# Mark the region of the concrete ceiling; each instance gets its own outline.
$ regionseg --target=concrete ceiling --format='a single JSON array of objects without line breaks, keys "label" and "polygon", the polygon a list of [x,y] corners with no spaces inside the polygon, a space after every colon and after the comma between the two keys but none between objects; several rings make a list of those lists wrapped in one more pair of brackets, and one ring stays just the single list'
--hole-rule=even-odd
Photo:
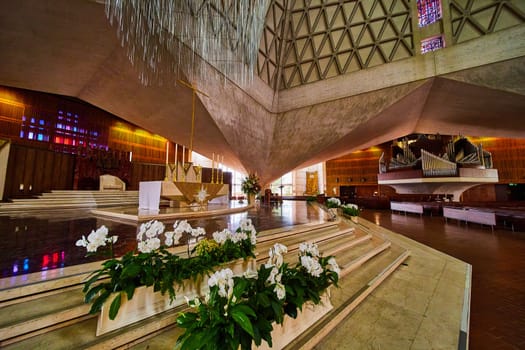
[{"label": "concrete ceiling", "polygon": [[[525,26],[520,25],[501,36],[493,34],[488,40],[438,51],[434,54],[405,59],[276,93],[256,77],[253,85],[241,88],[230,82],[194,82],[210,96],[198,98],[196,109],[195,151],[211,158],[211,152],[224,154],[225,164],[240,170],[258,172],[263,182],[270,181],[295,168],[322,161],[415,132],[510,137],[525,137]],[[0,16],[0,85],[16,87],[76,97],[180,144],[188,145],[191,119],[191,91],[180,86],[142,86],[138,79],[138,73],[130,63],[104,13],[104,6],[94,1],[82,0],[0,0],[1,9]],[[505,46],[505,50],[493,49],[494,53],[480,56],[492,41]],[[517,39],[512,42],[500,43],[503,37]],[[218,73],[208,66],[210,77]]]}]

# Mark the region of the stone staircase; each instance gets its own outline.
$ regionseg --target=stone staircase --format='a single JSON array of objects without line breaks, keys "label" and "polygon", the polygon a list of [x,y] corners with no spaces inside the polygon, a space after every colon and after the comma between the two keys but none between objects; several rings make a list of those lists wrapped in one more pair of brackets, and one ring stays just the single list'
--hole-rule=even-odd
[{"label": "stone staircase", "polygon": [[46,192],[40,195],[36,198],[26,199],[13,199],[9,202],[4,203],[0,203],[0,213],[8,213],[32,210],[45,210],[50,208],[54,209],[88,209],[101,207],[120,206],[138,206],[138,191],[84,191],[54,190],[56,191]]},{"label": "stone staircase", "polygon": [[[185,305],[98,337],[95,336],[97,317],[88,313],[90,305],[84,304],[81,291],[83,279],[99,266],[100,262],[65,268],[53,277],[41,281],[41,273],[35,273],[18,282],[8,278],[0,280],[0,348],[10,349],[145,349],[172,348],[181,332],[176,326],[175,321],[179,312],[185,309]],[[288,246],[287,261],[296,262],[299,243],[307,241],[316,242],[324,255],[335,255],[341,268],[340,288],[331,288],[333,309],[314,326],[297,338],[286,348],[293,349],[312,348],[319,341],[341,320],[346,317],[355,307],[408,257],[408,252],[391,244],[377,233],[368,231],[366,227],[343,220],[318,224],[309,224],[262,232],[258,234],[257,255],[258,264],[267,262],[269,248],[278,242]],[[174,250],[184,256],[185,246]]]}]

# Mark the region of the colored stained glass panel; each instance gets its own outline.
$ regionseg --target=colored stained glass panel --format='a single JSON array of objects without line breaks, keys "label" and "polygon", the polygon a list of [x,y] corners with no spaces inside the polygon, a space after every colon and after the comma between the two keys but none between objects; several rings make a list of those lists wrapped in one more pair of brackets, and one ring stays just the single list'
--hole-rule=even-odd
[{"label": "colored stained glass panel", "polygon": [[440,0],[417,0],[418,18],[419,22],[419,27],[423,27],[427,25],[431,24],[437,21],[442,18],[441,4]]},{"label": "colored stained glass panel", "polygon": [[444,47],[444,41],[442,36],[436,36],[438,37],[434,37],[426,39],[421,41],[421,52],[422,54],[440,49]]}]

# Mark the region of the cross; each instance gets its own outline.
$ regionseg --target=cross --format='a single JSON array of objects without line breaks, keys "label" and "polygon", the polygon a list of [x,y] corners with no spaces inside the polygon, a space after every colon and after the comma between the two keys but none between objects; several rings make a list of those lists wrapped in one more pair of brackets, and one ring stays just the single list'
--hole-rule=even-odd
[{"label": "cross", "polygon": [[192,120],[190,137],[189,156],[188,158],[190,163],[192,160],[193,141],[194,137],[195,117],[195,102],[196,94],[197,92],[207,97],[209,97],[207,94],[200,90],[194,85],[189,83],[182,80],[178,80],[178,83],[192,90]]}]

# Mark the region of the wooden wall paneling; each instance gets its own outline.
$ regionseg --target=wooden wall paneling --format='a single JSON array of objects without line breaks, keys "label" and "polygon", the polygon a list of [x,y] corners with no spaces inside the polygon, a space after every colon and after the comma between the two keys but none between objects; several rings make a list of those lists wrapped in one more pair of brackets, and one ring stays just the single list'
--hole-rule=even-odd
[{"label": "wooden wall paneling", "polygon": [[44,162],[45,164],[44,168],[37,170],[43,172],[42,191],[50,191],[53,187],[54,176],[55,170],[55,152],[45,152],[44,156],[45,160]]},{"label": "wooden wall paneling", "polygon": [[[326,181],[327,195],[334,195],[333,188],[338,192],[340,186],[356,186],[356,195],[360,195],[359,187],[374,187],[376,188],[372,193],[377,191],[377,185],[378,162],[382,152],[384,152],[386,157],[390,152],[389,148],[391,144],[387,143],[382,145],[351,153],[341,157],[327,161],[326,164],[327,183]],[[366,196],[370,191],[362,188],[361,193]],[[339,193],[334,194],[339,196]]]},{"label": "wooden wall paneling", "polygon": [[491,152],[494,164],[494,168],[498,169],[499,177],[499,183],[525,183],[525,139],[492,138],[480,137],[469,137],[472,143],[476,145],[482,144],[484,150]]},{"label": "wooden wall paneling", "polygon": [[74,155],[70,154],[62,154],[62,155],[65,159],[65,167],[64,165],[62,175],[63,173],[64,177],[63,189],[68,190],[72,190],[73,188],[74,176],[74,163],[75,165],[74,159],[75,161]]},{"label": "wooden wall paneling", "polygon": [[6,200],[12,197],[13,190],[15,181],[15,168],[13,165],[15,161],[16,146],[11,145],[8,159],[8,163],[6,173],[6,178],[4,188],[4,192],[2,195],[2,200]]},{"label": "wooden wall paneling", "polygon": [[62,153],[53,153],[54,173],[53,171],[52,177],[53,177],[50,190],[62,190],[61,184],[63,175],[62,174],[62,166],[63,166],[62,162],[63,158],[61,157]]},{"label": "wooden wall paneling", "polygon": [[[25,193],[24,174],[25,159],[27,154],[26,148],[18,147],[13,147],[14,153],[13,161],[9,162],[8,166],[12,166],[14,167],[12,187],[10,193],[10,197],[15,198],[24,197]],[[23,190],[20,190],[20,185],[23,184],[24,186]]]},{"label": "wooden wall paneling", "polygon": [[58,158],[58,163],[57,172],[55,176],[56,181],[52,189],[59,190],[68,190],[72,189],[73,181],[73,174],[74,170],[73,166],[74,164],[72,155],[63,153],[55,153],[56,158]]},{"label": "wooden wall paneling", "polygon": [[24,165],[24,173],[23,177],[24,189],[24,194],[30,196],[34,194],[34,182],[33,180],[35,168],[36,150],[32,148],[25,148],[26,154]]},{"label": "wooden wall paneling", "polygon": [[130,170],[130,177],[129,190],[138,190],[138,185],[137,178],[139,178],[140,174],[139,175],[140,170],[138,166],[138,163],[133,162],[131,165]]},{"label": "wooden wall paneling", "polygon": [[496,189],[494,184],[485,184],[483,185],[479,185],[472,188],[464,192],[461,196],[460,201],[463,202],[477,202],[496,201]]},{"label": "wooden wall paneling", "polygon": [[138,190],[140,181],[159,181],[164,180],[165,176],[165,165],[161,164],[141,163],[133,162],[131,169],[132,176],[131,174],[130,190]]},{"label": "wooden wall paneling", "polygon": [[46,157],[47,151],[40,151],[40,149],[37,153],[36,158],[34,162],[33,177],[33,193],[41,193],[45,191],[44,182],[45,184],[45,175],[44,170],[46,166],[45,161],[46,163]]}]

